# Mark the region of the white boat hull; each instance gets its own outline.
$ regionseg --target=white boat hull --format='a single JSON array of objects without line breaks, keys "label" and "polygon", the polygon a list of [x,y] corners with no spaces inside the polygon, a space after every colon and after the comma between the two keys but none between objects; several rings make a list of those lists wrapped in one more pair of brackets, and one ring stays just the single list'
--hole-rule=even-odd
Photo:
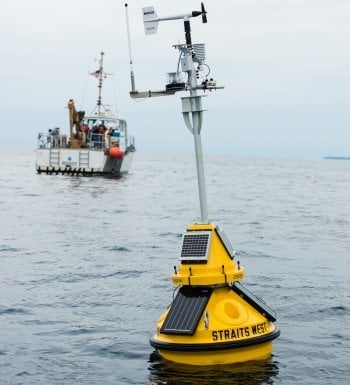
[{"label": "white boat hull", "polygon": [[135,151],[127,151],[121,159],[114,158],[109,155],[108,151],[80,148],[38,148],[36,151],[36,169],[37,173],[56,174],[81,175],[93,176],[91,175],[102,175],[119,176],[128,173],[130,168],[134,152]]}]

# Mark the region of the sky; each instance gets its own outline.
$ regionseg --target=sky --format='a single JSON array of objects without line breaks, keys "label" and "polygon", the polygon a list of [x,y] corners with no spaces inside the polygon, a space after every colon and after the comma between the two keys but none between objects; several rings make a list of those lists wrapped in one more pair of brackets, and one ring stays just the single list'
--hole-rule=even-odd
[{"label": "sky", "polygon": [[[298,158],[321,158],[326,155],[350,156],[350,0],[206,0],[208,24],[203,24],[200,17],[191,19],[192,42],[206,44],[206,61],[217,84],[226,88],[208,93],[204,101],[205,112],[202,133],[203,150],[205,154],[221,155]],[[183,122],[180,97],[186,93],[134,102],[130,97],[129,58],[126,29],[124,0],[11,0],[3,4],[0,13],[0,36],[1,50],[0,73],[0,145],[18,145],[35,147],[38,132],[46,132],[49,128],[60,127],[62,132],[68,132],[67,101],[73,97],[79,109],[92,112],[97,99],[97,80],[88,73],[97,69],[100,50],[105,51],[104,64],[106,72],[113,74],[105,81],[103,101],[127,120],[130,133],[135,136],[137,149],[143,152],[189,153],[193,151],[193,138]],[[172,45],[184,42],[183,21],[161,21],[156,35],[145,36],[141,8],[152,4],[160,17],[200,10],[200,1],[186,0],[129,0],[128,4],[136,87],[138,91],[163,89],[166,83],[166,73],[175,71],[179,55]]]}]

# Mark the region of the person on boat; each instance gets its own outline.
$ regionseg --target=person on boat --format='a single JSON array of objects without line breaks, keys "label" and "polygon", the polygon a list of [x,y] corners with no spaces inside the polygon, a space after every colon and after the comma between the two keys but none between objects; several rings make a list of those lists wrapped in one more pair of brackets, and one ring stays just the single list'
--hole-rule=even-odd
[{"label": "person on boat", "polygon": [[108,126],[110,127],[106,130],[105,135],[105,147],[108,148],[111,146],[111,139],[113,132],[113,130],[111,126]]},{"label": "person on boat", "polygon": [[99,131],[99,148],[102,148],[105,141],[105,136],[106,128],[103,122],[99,125],[98,129]]},{"label": "person on boat", "polygon": [[84,120],[81,126],[82,136],[83,142],[86,143],[89,141],[89,135],[90,129],[86,121]]},{"label": "person on boat", "polygon": [[99,129],[97,124],[93,124],[95,125],[92,128],[91,141],[93,148],[97,148],[98,147],[99,137]]}]

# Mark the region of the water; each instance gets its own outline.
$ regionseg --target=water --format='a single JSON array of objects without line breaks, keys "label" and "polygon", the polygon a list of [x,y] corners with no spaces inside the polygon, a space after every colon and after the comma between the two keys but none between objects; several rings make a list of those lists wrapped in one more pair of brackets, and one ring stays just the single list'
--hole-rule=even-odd
[{"label": "water", "polygon": [[308,384],[348,384],[350,373],[350,286],[349,282],[350,218],[350,161],[277,160],[207,157],[206,170],[210,219],[222,227],[234,245],[241,263],[246,269],[245,286],[264,299],[277,313],[281,336],[274,343],[273,356],[267,361],[218,367],[199,368],[168,363],[159,360],[147,340],[155,329],[155,321],[170,303],[174,289],[170,277],[179,256],[182,233],[189,224],[200,219],[193,156],[136,154],[131,174],[124,178],[114,179],[37,175],[34,171],[34,153],[30,150],[1,149],[0,200],[1,228],[0,255],[0,383],[5,385],[78,384],[90,385],[141,384],[205,385]]}]

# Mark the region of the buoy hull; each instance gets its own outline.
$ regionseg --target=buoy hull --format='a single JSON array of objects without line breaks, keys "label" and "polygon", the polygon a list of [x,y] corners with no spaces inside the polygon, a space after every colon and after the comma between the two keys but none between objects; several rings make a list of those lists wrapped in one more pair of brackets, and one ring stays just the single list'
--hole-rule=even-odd
[{"label": "buoy hull", "polygon": [[272,354],[272,341],[279,336],[280,332],[274,322],[276,321],[275,312],[260,298],[255,295],[240,283],[244,275],[244,268],[234,260],[234,253],[223,232],[213,224],[196,224],[190,226],[184,234],[179,267],[175,269],[172,279],[173,283],[178,286],[178,291],[171,305],[160,317],[157,322],[157,331],[150,340],[150,344],[156,349],[162,358],[178,363],[193,365],[207,365],[230,364],[265,359]]},{"label": "buoy hull", "polygon": [[[182,287],[178,293],[170,308],[159,318],[157,325],[157,332],[150,340],[150,344],[158,351],[160,356],[165,359],[179,363],[193,365],[206,365],[229,364],[264,359],[272,354],[272,341],[279,336],[280,332],[276,325],[270,320],[274,317],[262,313],[262,309],[250,299],[251,304],[243,296],[241,286],[237,287],[233,285],[232,287],[206,288]],[[198,314],[197,319],[194,313]]]},{"label": "buoy hull", "polygon": [[196,351],[188,351],[180,350],[182,351],[171,350],[157,349],[158,353],[163,359],[182,364],[202,366],[211,365],[221,365],[239,363],[258,360],[263,360],[267,358],[271,355],[273,347],[271,342],[267,342],[265,343],[248,347],[230,349],[218,350]]}]

